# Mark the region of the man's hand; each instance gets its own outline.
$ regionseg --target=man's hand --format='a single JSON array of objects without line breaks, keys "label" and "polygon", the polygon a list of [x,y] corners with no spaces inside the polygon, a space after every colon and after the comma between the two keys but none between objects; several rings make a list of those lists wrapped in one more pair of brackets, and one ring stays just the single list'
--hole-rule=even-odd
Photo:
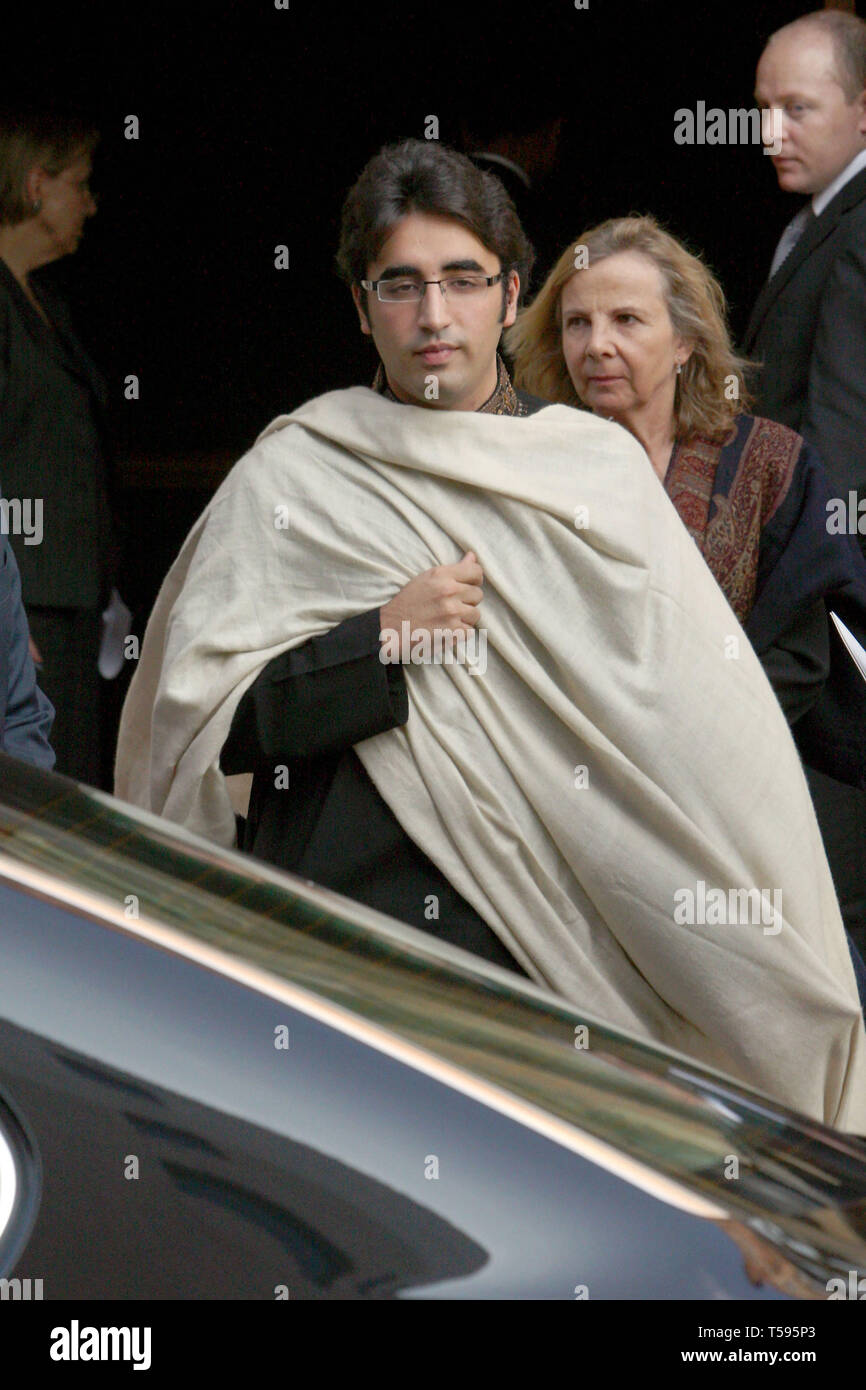
[{"label": "man's hand", "polygon": [[43,666],[43,660],[38,647],[31,635],[29,638],[29,652],[35,667],[40,668]]},{"label": "man's hand", "polygon": [[470,551],[457,564],[435,567],[417,576],[380,610],[380,628],[392,630],[399,634],[402,646],[402,622],[408,622],[410,635],[423,630],[431,634],[437,629],[448,629],[468,635],[480,620],[479,605],[483,597],[483,571],[474,553]]}]

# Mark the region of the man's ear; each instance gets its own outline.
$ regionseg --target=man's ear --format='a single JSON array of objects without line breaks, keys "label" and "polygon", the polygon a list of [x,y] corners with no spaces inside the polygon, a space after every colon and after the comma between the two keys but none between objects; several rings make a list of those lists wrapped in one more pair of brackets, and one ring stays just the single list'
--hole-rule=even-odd
[{"label": "man's ear", "polygon": [[371,335],[372,331],[367,316],[362,297],[362,292],[361,287],[356,284],[351,287],[351,292],[359,318],[362,334]]},{"label": "man's ear", "polygon": [[515,322],[517,311],[517,305],[520,288],[520,279],[516,270],[510,270],[506,284],[506,308],[502,323],[502,328],[507,328]]}]

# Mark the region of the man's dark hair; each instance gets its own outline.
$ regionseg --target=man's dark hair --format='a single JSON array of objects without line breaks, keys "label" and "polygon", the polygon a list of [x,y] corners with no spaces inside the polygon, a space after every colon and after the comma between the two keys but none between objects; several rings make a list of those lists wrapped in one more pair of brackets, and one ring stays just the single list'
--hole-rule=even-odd
[{"label": "man's dark hair", "polygon": [[[365,167],[344,201],[337,264],[340,275],[350,285],[359,285],[396,224],[411,212],[450,218],[462,224],[490,251],[498,256],[503,271],[516,270],[520,278],[520,299],[525,293],[535,253],[523,230],[516,209],[499,178],[477,167],[467,156],[437,142],[411,139],[384,147]],[[505,310],[507,287],[503,280],[503,317]]]}]

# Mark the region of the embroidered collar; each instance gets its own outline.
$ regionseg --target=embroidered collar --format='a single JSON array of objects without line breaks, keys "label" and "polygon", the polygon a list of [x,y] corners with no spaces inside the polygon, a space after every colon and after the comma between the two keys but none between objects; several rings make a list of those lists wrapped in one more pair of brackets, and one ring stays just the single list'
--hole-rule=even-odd
[{"label": "embroidered collar", "polygon": [[[479,407],[477,413],[520,416],[528,413],[518,397],[503,359],[497,353],[497,384],[489,398]],[[372,384],[372,389],[392,401],[400,403],[388,385],[383,366],[380,362]]]}]

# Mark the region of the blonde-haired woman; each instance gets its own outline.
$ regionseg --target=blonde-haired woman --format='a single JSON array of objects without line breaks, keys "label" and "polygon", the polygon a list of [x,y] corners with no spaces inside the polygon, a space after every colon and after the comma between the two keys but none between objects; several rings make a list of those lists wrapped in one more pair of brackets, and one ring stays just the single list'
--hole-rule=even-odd
[{"label": "blonde-haired woman", "polygon": [[[810,776],[818,812],[847,923],[862,932],[866,884],[866,687],[828,618],[830,608],[866,643],[866,566],[853,537],[828,531],[829,484],[821,462],[802,438],[784,425],[748,415],[743,361],[733,352],[726,324],[724,292],[704,263],[649,216],[607,220],[582,235],[564,251],[532,304],[522,312],[505,340],[515,363],[515,385],[546,399],[585,408],[619,422],[639,439],[667,493],[754,645],[788,718]],[[837,843],[837,781],[848,809],[844,840]]]},{"label": "blonde-haired woman", "polygon": [[76,334],[68,307],[57,286],[41,276],[42,268],[76,252],[96,205],[90,186],[92,155],[99,136],[86,121],[58,112],[23,110],[0,113],[0,484],[8,498],[36,498],[46,525],[41,545],[13,534],[9,539],[16,556],[32,636],[31,654],[40,667],[40,683],[57,711],[53,734],[59,772],[92,785],[108,785],[109,744],[113,741],[107,687],[98,670],[102,620],[115,577],[116,553],[106,452],[107,385]]},{"label": "blonde-haired woman", "polygon": [[[612,219],[589,231],[563,252],[532,305],[524,310],[506,339],[522,386],[545,400],[587,406],[624,424],[644,442],[659,476],[664,478],[670,454],[663,459],[659,445],[700,435],[721,441],[749,402],[743,381],[744,362],[734,354],[726,327],[724,292],[703,263],[650,217]],[[647,395],[645,376],[650,367],[658,391]],[[610,368],[614,381],[598,380]],[[616,346],[628,363],[614,360]],[[597,306],[593,315],[587,313],[591,302]],[[638,379],[630,383],[631,367]]]}]

